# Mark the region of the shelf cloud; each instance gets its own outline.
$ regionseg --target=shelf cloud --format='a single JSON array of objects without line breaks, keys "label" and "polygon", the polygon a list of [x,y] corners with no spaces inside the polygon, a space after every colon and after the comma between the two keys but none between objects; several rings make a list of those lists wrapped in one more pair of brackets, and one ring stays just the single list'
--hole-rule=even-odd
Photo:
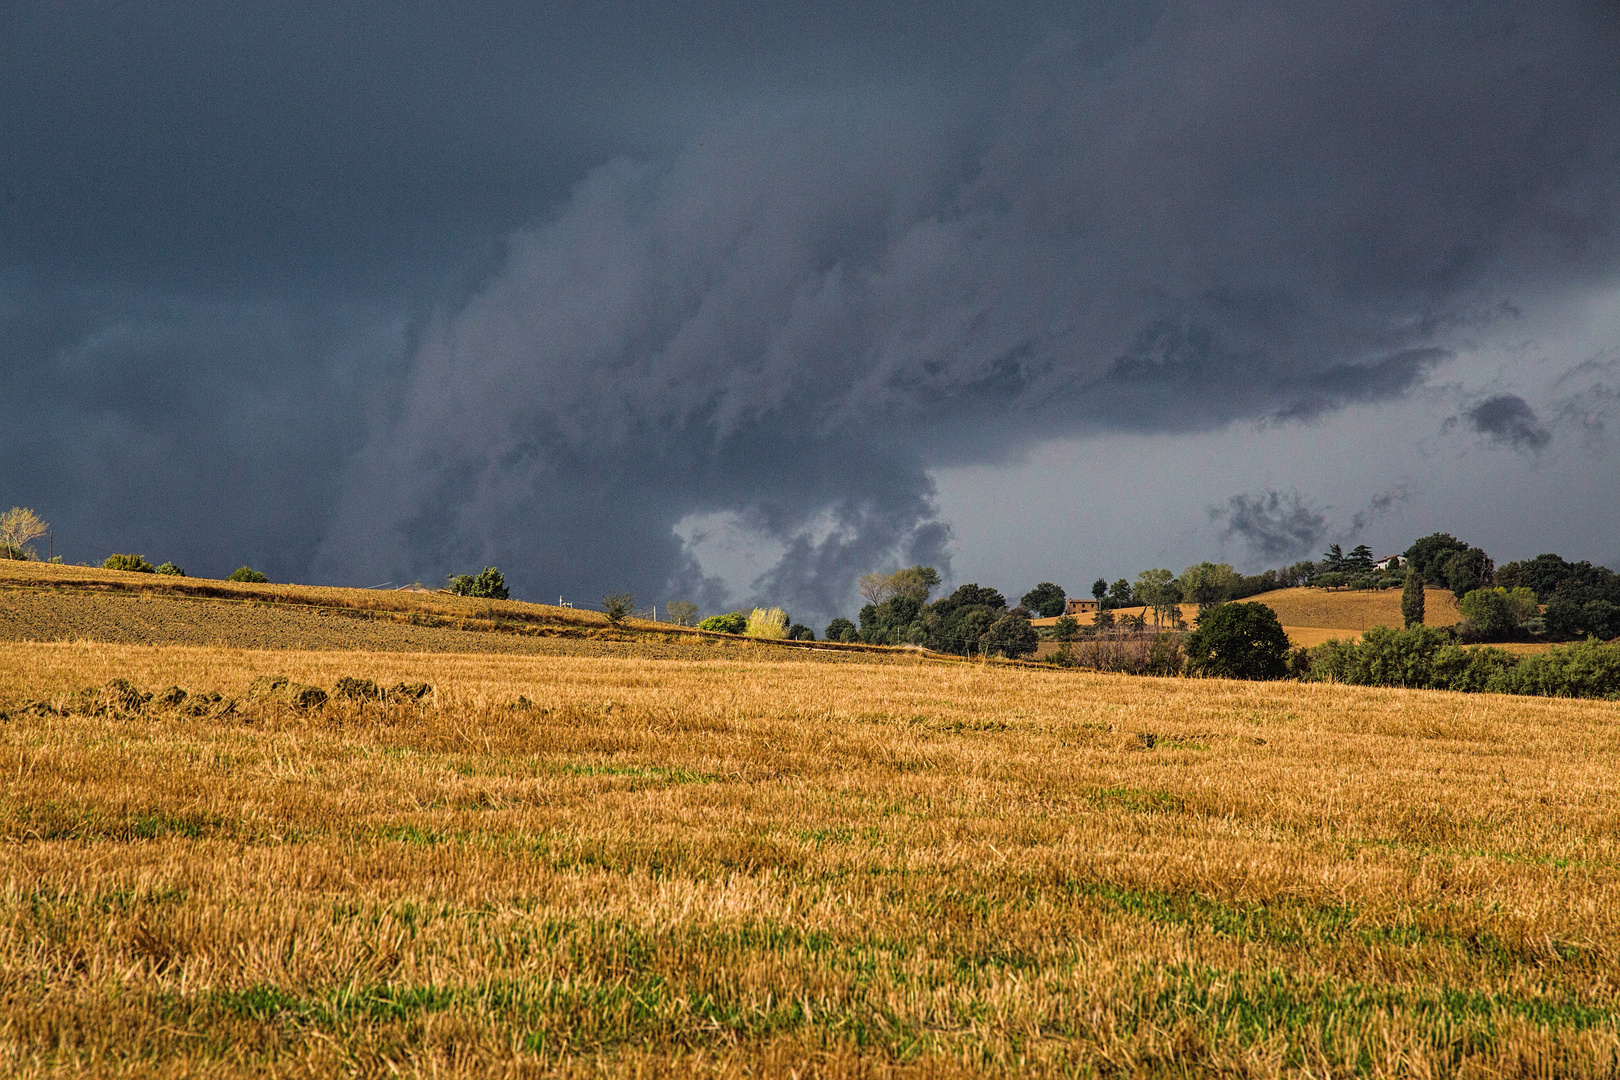
[{"label": "shelf cloud", "polygon": [[[679,5],[571,16],[560,45],[543,46],[545,77],[523,74],[517,42],[539,40],[541,21],[468,19],[435,54],[425,14],[364,24],[362,7],[336,7],[331,33],[360,35],[378,89],[290,28],[252,47],[266,72],[282,50],[314,81],[278,101],[271,85],[177,104],[218,179],[189,212],[161,184],[174,162],[148,147],[32,135],[13,156],[8,198],[41,216],[9,226],[0,324],[13,375],[78,380],[53,429],[22,452],[66,491],[106,461],[58,453],[76,430],[126,430],[150,463],[119,504],[157,544],[194,529],[196,558],[229,561],[223,528],[185,526],[164,511],[159,478],[241,521],[279,573],[339,581],[434,579],[451,570],[498,562],[522,593],[717,595],[676,526],[696,515],[729,513],[786,553],[755,588],[807,615],[842,611],[854,576],[872,567],[950,558],[930,473],[943,466],[1014,459],[1042,440],[1106,431],[1199,431],[1244,420],[1303,424],[1336,409],[1403,398],[1473,337],[1513,319],[1513,304],[1582,293],[1615,279],[1620,27],[1612,6],[1211,5],[1172,3],[1043,9],[1005,20],[994,4],[852,16],[848,32],[747,9],[740,36]],[[1223,507],[1226,531],[1269,559],[1310,550],[1327,526],[1299,497],[1270,492]],[[39,178],[70,149],[108,177],[125,165],[130,192],[88,191],[123,231],[97,242],[71,208],[52,208]],[[1501,393],[1465,414],[1474,431],[1532,453],[1554,437],[1523,397]],[[203,55],[179,58],[175,80],[200,95],[228,76]],[[92,481],[76,513],[88,531],[115,498]],[[12,83],[6,104],[26,119],[60,108]],[[612,28],[664,21],[685,52]],[[210,15],[239,39],[258,9]],[[49,395],[27,387],[6,411],[12,421]],[[162,134],[158,119],[135,111],[128,129]],[[269,485],[283,513],[254,516]],[[149,264],[132,257],[142,238],[158,236]]]}]

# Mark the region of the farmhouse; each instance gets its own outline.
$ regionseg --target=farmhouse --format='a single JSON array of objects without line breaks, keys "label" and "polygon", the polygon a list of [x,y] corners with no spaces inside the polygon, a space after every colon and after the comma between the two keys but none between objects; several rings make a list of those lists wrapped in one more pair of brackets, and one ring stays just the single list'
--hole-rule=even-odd
[{"label": "farmhouse", "polygon": [[1066,614],[1071,615],[1086,613],[1095,613],[1099,608],[1100,601],[1093,599],[1083,599],[1071,597],[1066,599]]}]

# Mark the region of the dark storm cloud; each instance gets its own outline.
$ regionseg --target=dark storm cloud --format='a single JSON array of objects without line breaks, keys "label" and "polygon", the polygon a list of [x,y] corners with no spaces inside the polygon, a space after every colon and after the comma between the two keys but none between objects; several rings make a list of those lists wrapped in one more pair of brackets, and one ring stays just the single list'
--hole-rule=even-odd
[{"label": "dark storm cloud", "polygon": [[1243,542],[1251,556],[1267,564],[1282,563],[1313,555],[1330,528],[1326,514],[1310,505],[1299,492],[1282,493],[1269,489],[1258,495],[1240,494],[1231,496],[1225,507],[1208,507],[1209,518],[1222,526],[1222,540],[1236,538]]},{"label": "dark storm cloud", "polygon": [[1315,556],[1329,539],[1342,544],[1352,543],[1378,518],[1405,503],[1410,496],[1406,483],[1373,495],[1364,506],[1352,513],[1348,525],[1334,530],[1330,517],[1331,507],[1319,508],[1298,491],[1283,493],[1269,488],[1256,495],[1241,493],[1230,497],[1224,506],[1214,505],[1205,508],[1211,522],[1219,525],[1221,541],[1236,539],[1243,543],[1255,569]]},{"label": "dark storm cloud", "polygon": [[1465,411],[1463,415],[1473,430],[1486,436],[1492,444],[1507,446],[1517,450],[1533,452],[1541,450],[1551,441],[1552,435],[1541,422],[1533,409],[1520,396],[1508,394],[1490,397]]},{"label": "dark storm cloud", "polygon": [[[123,389],[87,390],[60,407],[62,431],[127,429],[136,441],[167,438],[228,521],[270,477],[290,487],[287,524],[254,524],[298,572],[349,581],[415,578],[497,561],[529,595],[705,588],[674,526],[699,514],[729,513],[790,552],[759,586],[796,610],[834,611],[852,575],[878,564],[945,558],[929,469],[1016,456],[1037,439],[1102,429],[1209,429],[1242,417],[1306,420],[1339,406],[1399,398],[1511,301],[1593,287],[1616,274],[1617,20],[1612,6],[1162,5],[1147,7],[851,6],[785,15],[711,5],[607,9],[598,17],[332,5],[304,15],[219,7],[151,29],[133,9],[88,31],[33,15],[6,59],[7,221],[0,255],[42,279],[52,301],[7,323],[32,371],[56,373],[116,321],[105,298],[53,315],[108,275],[181,296],[142,313],[165,350],[137,352],[158,382],[178,373],[207,392],[185,415],[118,381],[118,350],[102,353],[93,372]],[[1254,535],[1294,545],[1282,496],[1255,511]],[[246,461],[238,494],[219,460],[301,453],[297,475]],[[275,326],[250,349],[231,345],[228,325]],[[388,313],[411,347],[386,356]],[[91,467],[72,458],[48,489]],[[197,293],[214,305],[193,336]],[[129,510],[156,538],[161,515]]]},{"label": "dark storm cloud", "polygon": [[1605,456],[1609,450],[1608,427],[1620,413],[1620,356],[1608,355],[1593,358],[1575,366],[1557,379],[1556,388],[1564,392],[1554,403],[1554,423],[1578,431],[1587,451],[1596,456]]}]

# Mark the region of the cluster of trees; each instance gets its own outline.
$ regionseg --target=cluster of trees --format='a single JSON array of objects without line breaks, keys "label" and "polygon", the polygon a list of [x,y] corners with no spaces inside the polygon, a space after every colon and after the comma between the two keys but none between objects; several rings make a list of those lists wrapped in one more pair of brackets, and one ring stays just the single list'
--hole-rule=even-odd
[{"label": "cluster of trees", "polygon": [[[963,584],[948,596],[929,602],[933,590],[939,586],[941,578],[933,567],[916,566],[888,575],[870,574],[860,580],[861,590],[866,603],[860,611],[858,628],[841,619],[828,626],[828,638],[846,639],[851,628],[856,640],[873,644],[914,644],[938,651],[966,655],[1024,656],[1034,652],[1039,639],[1029,619],[1034,612],[1022,604],[1010,610],[1001,592],[975,584]],[[1025,598],[1061,613],[1065,597],[1058,587],[1045,582]]]},{"label": "cluster of trees", "polygon": [[[1457,632],[1468,642],[1494,642],[1529,639],[1560,641],[1620,637],[1620,575],[1589,562],[1572,563],[1551,552],[1498,567],[1482,548],[1471,546],[1447,533],[1436,533],[1415,542],[1403,555],[1407,580],[1441,586],[1452,590],[1464,619]],[[1417,620],[1408,615],[1404,622],[1409,628],[1422,620],[1420,606]]]},{"label": "cluster of trees", "polygon": [[495,566],[486,566],[478,575],[450,575],[448,579],[448,589],[454,595],[478,598],[506,600],[510,594],[504,582],[504,577]]},{"label": "cluster of trees", "polygon": [[1426,583],[1450,588],[1459,600],[1473,590],[1494,585],[1495,562],[1480,548],[1470,546],[1447,533],[1438,532],[1418,540],[1401,556],[1403,573],[1414,573]]},{"label": "cluster of trees", "polygon": [[1310,584],[1323,572],[1321,564],[1307,560],[1253,575],[1243,575],[1228,564],[1200,563],[1176,576],[1165,570],[1144,571],[1134,584],[1128,579],[1120,578],[1110,584],[1104,579],[1095,580],[1091,592],[1103,611],[1133,607],[1164,608],[1172,585],[1178,595],[1170,604],[1195,603],[1203,608],[1268,592]]},{"label": "cluster of trees", "polygon": [[1495,572],[1495,584],[1501,588],[1529,590],[1544,607],[1541,631],[1547,637],[1558,640],[1578,639],[1593,636],[1605,639],[1620,637],[1620,576],[1607,568],[1584,561],[1571,564],[1556,554],[1541,554],[1533,559],[1507,563]]}]

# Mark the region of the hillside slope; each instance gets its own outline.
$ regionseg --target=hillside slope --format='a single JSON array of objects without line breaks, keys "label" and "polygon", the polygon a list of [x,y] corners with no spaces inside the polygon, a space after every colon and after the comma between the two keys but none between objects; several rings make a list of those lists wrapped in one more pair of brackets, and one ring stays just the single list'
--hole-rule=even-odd
[{"label": "hillside slope", "polygon": [[817,660],[879,662],[917,662],[913,652],[868,646],[747,639],[634,618],[614,628],[601,613],[512,600],[494,601],[448,595],[299,585],[251,584],[6,560],[0,560],[0,641],[69,642],[210,646],[256,649],[523,654],[695,659],[746,652],[764,659],[791,654]]},{"label": "hillside slope", "polygon": [[[1359,638],[1362,631],[1375,626],[1402,626],[1400,590],[1361,591],[1308,588],[1291,588],[1257,595],[1244,601],[1262,603],[1272,608],[1294,646],[1315,646],[1333,638],[1344,640]],[[1425,592],[1425,625],[1450,626],[1461,619],[1453,594],[1447,589],[1427,588]],[[1190,626],[1197,617],[1197,605],[1183,604],[1180,610]],[[1116,618],[1133,617],[1144,612],[1142,607],[1115,609]],[[1093,622],[1095,616],[1088,614],[1075,617],[1082,624]],[[1037,626],[1055,624],[1056,618],[1033,620]]]}]

